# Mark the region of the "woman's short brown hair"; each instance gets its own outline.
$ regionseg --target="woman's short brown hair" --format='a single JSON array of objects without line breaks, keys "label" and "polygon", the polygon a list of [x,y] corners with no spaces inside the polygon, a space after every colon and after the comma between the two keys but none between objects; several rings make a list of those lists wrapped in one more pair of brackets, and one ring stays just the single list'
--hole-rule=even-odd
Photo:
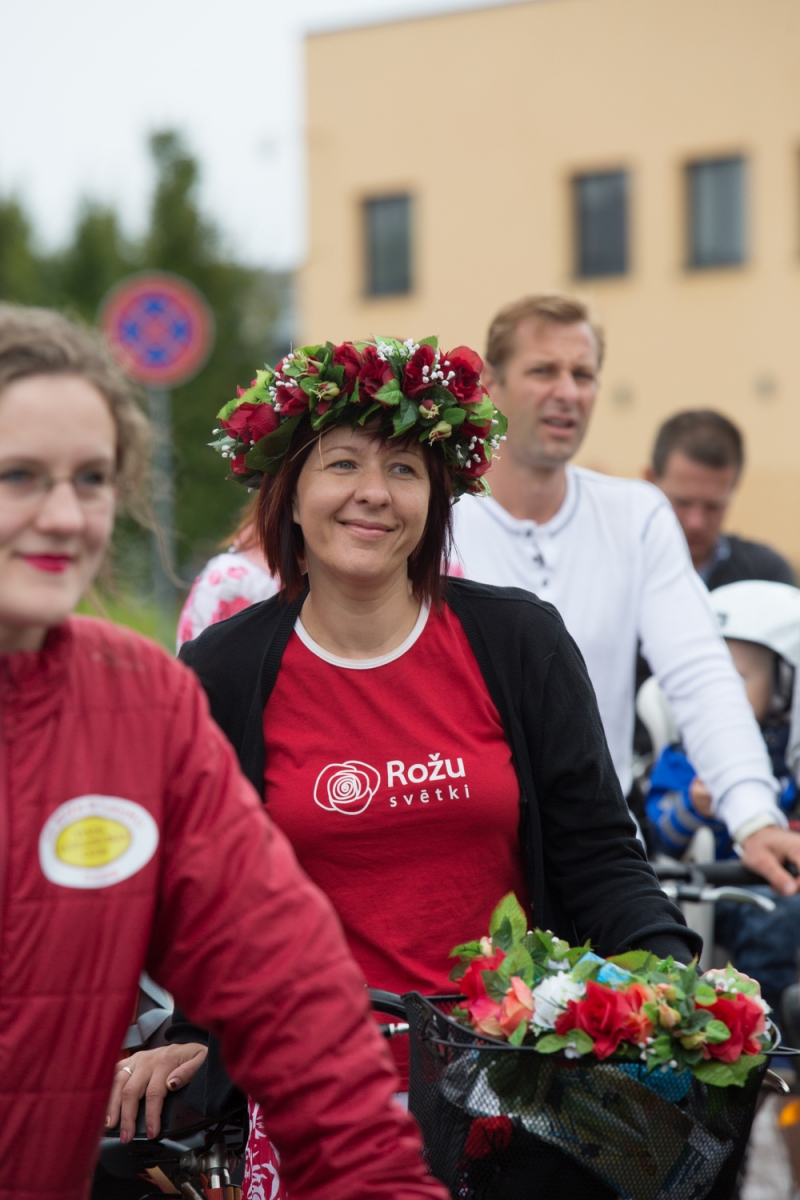
[{"label": "woman's short brown hair", "polygon": [[46,374],[79,376],[94,386],[107,402],[117,432],[117,477],[121,507],[150,525],[146,491],[151,440],[149,423],[136,401],[132,387],[110,356],[95,333],[52,310],[0,304],[0,393],[13,382],[32,376]]},{"label": "woman's short brown hair", "polygon": [[[271,572],[281,578],[285,600],[293,600],[304,586],[303,569],[304,545],[302,531],[293,518],[293,504],[300,473],[313,447],[319,443],[321,435],[313,430],[309,422],[304,420],[295,432],[291,446],[275,476],[265,475],[261,485],[256,512],[256,522],[260,543]],[[430,483],[430,497],[427,518],[421,539],[408,559],[408,572],[415,598],[440,609],[443,593],[443,577],[447,573],[452,541],[452,484],[443,456],[433,447],[421,445]]]}]

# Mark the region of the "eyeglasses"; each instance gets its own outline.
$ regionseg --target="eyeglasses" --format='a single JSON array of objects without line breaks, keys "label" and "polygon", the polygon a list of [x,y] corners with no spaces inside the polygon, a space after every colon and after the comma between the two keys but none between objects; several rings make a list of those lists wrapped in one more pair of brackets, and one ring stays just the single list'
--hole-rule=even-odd
[{"label": "eyeglasses", "polygon": [[0,503],[9,504],[21,507],[34,508],[43,503],[46,497],[55,486],[65,482],[70,484],[81,507],[88,511],[106,509],[114,500],[115,476],[112,471],[103,467],[88,467],[80,470],[72,476],[53,477],[43,469],[27,465],[17,465],[0,469]]}]

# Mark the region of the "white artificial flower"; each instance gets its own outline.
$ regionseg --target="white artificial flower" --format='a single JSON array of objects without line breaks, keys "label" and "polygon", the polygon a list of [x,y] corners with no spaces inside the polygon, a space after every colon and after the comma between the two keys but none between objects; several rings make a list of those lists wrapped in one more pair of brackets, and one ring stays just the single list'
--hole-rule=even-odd
[{"label": "white artificial flower", "polygon": [[533,991],[535,1008],[531,1024],[537,1032],[554,1028],[557,1017],[566,1010],[568,1000],[580,1000],[585,994],[585,983],[571,978],[567,972],[563,972],[544,979]]}]

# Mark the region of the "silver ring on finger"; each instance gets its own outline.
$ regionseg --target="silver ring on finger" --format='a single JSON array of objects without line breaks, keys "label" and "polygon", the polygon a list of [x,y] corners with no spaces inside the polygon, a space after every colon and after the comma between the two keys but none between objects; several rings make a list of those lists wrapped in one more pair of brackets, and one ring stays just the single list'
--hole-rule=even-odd
[{"label": "silver ring on finger", "polygon": [[125,1066],[121,1069],[126,1072],[132,1077],[134,1073],[133,1070],[126,1066]]}]

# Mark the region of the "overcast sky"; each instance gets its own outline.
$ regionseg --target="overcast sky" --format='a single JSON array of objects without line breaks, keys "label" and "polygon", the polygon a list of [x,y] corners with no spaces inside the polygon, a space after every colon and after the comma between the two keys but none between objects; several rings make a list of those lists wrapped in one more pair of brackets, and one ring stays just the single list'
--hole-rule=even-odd
[{"label": "overcast sky", "polygon": [[203,165],[202,202],[220,225],[232,250],[247,261],[271,267],[292,266],[301,260],[304,247],[304,194],[302,40],[304,30],[424,13],[487,6],[501,0],[125,0],[0,0],[0,44],[4,48],[0,81],[0,195],[17,194],[32,215],[44,247],[57,247],[67,236],[82,196],[116,203],[130,233],[142,229],[152,175],[145,144],[148,131],[171,126],[182,131]]}]

